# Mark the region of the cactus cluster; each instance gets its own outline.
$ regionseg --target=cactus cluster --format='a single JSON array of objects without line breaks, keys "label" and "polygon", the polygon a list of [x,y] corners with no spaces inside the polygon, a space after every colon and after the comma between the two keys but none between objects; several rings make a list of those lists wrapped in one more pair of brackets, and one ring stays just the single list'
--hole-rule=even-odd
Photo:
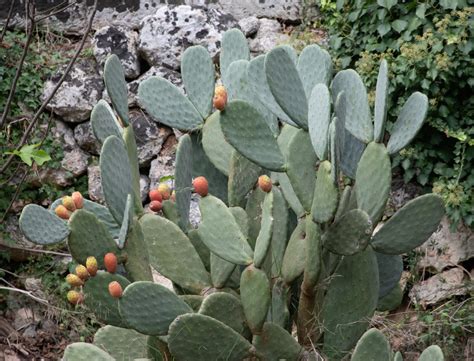
[{"label": "cactus cluster", "polygon": [[[210,55],[202,46],[192,46],[183,53],[181,71],[186,94],[162,77],[152,77],[139,84],[139,102],[154,120],[185,132],[177,145],[174,199],[165,199],[157,189],[150,194],[151,201],[160,202],[159,214],[145,213],[139,195],[137,151],[133,129],[128,120],[126,86],[120,62],[114,55],[107,60],[104,71],[105,81],[114,109],[101,99],[91,114],[92,131],[102,144],[100,164],[106,207],[88,200],[65,221],[54,214],[58,201],[48,210],[31,204],[24,209],[19,223],[27,238],[42,245],[66,240],[73,258],[83,266],[92,254],[103,269],[105,254],[114,253],[121,261],[116,273],[98,271],[83,287],[85,304],[107,325],[97,332],[93,345],[75,342],[66,349],[65,360],[131,360],[135,359],[172,360],[315,359],[314,348],[332,360],[340,360],[357,345],[353,358],[366,346],[368,335],[360,341],[376,308],[397,288],[402,266],[400,255],[422,244],[437,227],[445,210],[440,197],[428,193],[409,202],[372,234],[381,219],[388,199],[391,182],[391,156],[407,145],[423,124],[428,104],[426,96],[418,92],[410,96],[405,104],[387,142],[383,143],[387,108],[388,78],[387,62],[382,61],[376,88],[375,112],[372,117],[365,86],[355,70],[343,70],[333,77],[331,60],[327,52],[316,45],[307,46],[299,55],[289,46],[280,46],[251,60],[246,38],[236,28],[223,34],[220,69],[222,85],[216,88],[215,69]],[[191,192],[199,194],[200,224],[194,229],[189,222]],[[152,281],[152,267],[173,282],[174,292]],[[291,333],[294,324],[297,329],[297,341]]]}]

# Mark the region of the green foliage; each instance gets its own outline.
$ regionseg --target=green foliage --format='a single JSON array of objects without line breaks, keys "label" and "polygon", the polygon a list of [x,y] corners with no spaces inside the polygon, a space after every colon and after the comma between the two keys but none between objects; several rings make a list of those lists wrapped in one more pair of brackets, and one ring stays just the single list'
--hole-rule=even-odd
[{"label": "green foliage", "polygon": [[402,151],[393,164],[402,166],[405,181],[415,180],[423,186],[434,186],[433,191],[440,194],[447,202],[447,213],[455,223],[463,220],[467,225],[474,226],[474,215],[472,205],[474,201],[474,103],[471,95],[474,82],[474,70],[472,62],[474,40],[472,26],[474,14],[473,2],[468,0],[434,1],[411,1],[381,0],[377,1],[340,0],[336,1],[319,1],[323,22],[329,33],[331,50],[337,69],[355,68],[369,89],[369,100],[373,106],[378,68],[381,59],[387,59],[389,66],[389,86],[390,98],[387,129],[391,133],[393,123],[407,95],[414,91],[421,91],[429,97],[429,109],[426,124],[411,146]]}]

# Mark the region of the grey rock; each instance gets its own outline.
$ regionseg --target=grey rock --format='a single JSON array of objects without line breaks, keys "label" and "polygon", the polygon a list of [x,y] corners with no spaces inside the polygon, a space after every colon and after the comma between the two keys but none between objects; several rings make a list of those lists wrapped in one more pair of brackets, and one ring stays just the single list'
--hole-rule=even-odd
[{"label": "grey rock", "polygon": [[190,205],[189,220],[191,224],[194,228],[197,228],[201,220],[201,215],[199,207],[199,196],[195,194],[192,194]]},{"label": "grey rock", "polygon": [[163,146],[161,151],[159,157],[155,159],[151,162],[149,175],[150,181],[150,189],[156,188],[159,184],[162,177],[174,176],[175,166],[175,157],[177,141],[174,135],[170,135],[167,140]]},{"label": "grey rock", "polygon": [[40,297],[41,298],[45,298],[45,293],[44,293],[41,279],[35,278],[26,278],[25,281],[25,288],[26,290],[31,292],[36,296]]},{"label": "grey rock", "polygon": [[140,167],[149,166],[152,159],[156,157],[160,152],[163,145],[167,138],[172,132],[170,128],[163,126],[159,126],[140,110],[132,110],[130,113],[130,118],[134,131],[136,139],[139,163]]},{"label": "grey rock", "polygon": [[231,28],[237,27],[237,22],[234,17],[217,9],[206,9],[182,5],[177,7],[168,6],[164,6],[158,9],[155,15],[149,16],[143,19],[138,48],[139,52],[142,56],[151,65],[164,65],[173,69],[179,69],[181,56],[185,49],[192,45],[201,45],[207,48],[211,54],[211,56],[215,56],[219,50],[223,32]]},{"label": "grey rock", "polygon": [[255,16],[250,16],[244,18],[240,20],[239,21],[238,23],[242,31],[245,35],[247,37],[251,36],[255,34],[256,34],[259,29],[260,25],[260,23],[259,19]]},{"label": "grey rock", "polygon": [[101,146],[100,142],[96,139],[93,133],[92,128],[90,121],[83,123],[77,125],[74,130],[74,137],[77,143],[81,149],[89,153],[96,155],[100,154]]},{"label": "grey rock", "polygon": [[125,77],[129,79],[136,79],[140,74],[140,63],[137,51],[138,33],[128,28],[117,26],[106,26],[98,30],[97,30],[93,37],[94,55],[101,70],[102,70],[106,60],[109,55],[114,54],[119,58],[124,69]]},{"label": "grey rock", "polygon": [[235,18],[240,19],[251,16],[274,18],[289,20],[299,20],[303,1],[301,0],[241,0],[237,1],[233,0],[218,0],[218,4],[222,10],[233,15]]},{"label": "grey rock", "polygon": [[[88,119],[93,107],[102,96],[103,88],[103,82],[96,70],[96,66],[95,61],[88,59],[84,59],[77,62],[47,107],[47,109],[52,111],[59,116],[65,121],[75,123],[82,122]],[[47,98],[52,92],[62,75],[64,68],[44,84],[42,99]]]},{"label": "grey rock", "polygon": [[39,187],[45,184],[49,184],[53,186],[62,187],[66,187],[72,185],[74,182],[74,177],[72,173],[62,168],[56,169],[52,168],[48,168],[42,167],[37,174],[32,174],[28,178],[28,183],[34,186]]},{"label": "grey rock", "polygon": [[280,23],[276,20],[268,19],[262,18],[264,19],[260,19],[260,25],[255,38],[250,40],[249,46],[251,51],[255,53],[264,53],[268,52],[276,46],[284,43],[289,41],[290,37],[286,34],[282,33],[282,29]]},{"label": "grey rock", "polygon": [[145,175],[140,175],[140,182],[139,180],[140,188],[140,194],[142,203],[145,202],[148,196],[150,183],[150,179]]},{"label": "grey rock", "polygon": [[73,130],[65,123],[60,120],[55,119],[54,124],[51,131],[52,136],[60,143],[64,151],[71,151],[77,148],[76,139],[75,141]]},{"label": "grey rock", "polygon": [[64,157],[61,163],[62,168],[71,173],[75,177],[81,176],[86,173],[87,169],[88,163],[90,156],[79,148],[64,153]]},{"label": "grey rock", "polygon": [[104,197],[101,182],[100,167],[97,165],[93,165],[88,167],[88,191],[90,199],[99,203],[104,203]]}]

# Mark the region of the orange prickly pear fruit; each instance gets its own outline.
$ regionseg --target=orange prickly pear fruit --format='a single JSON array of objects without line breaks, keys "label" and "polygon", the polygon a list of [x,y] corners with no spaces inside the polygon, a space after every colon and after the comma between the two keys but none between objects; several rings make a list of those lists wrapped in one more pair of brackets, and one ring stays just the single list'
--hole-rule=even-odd
[{"label": "orange prickly pear fruit", "polygon": [[167,200],[170,198],[171,194],[171,190],[170,186],[166,183],[160,183],[157,189],[157,191],[161,194],[162,198],[162,200]]},{"label": "orange prickly pear fruit", "polygon": [[77,276],[84,281],[88,279],[90,276],[90,275],[86,267],[82,265],[78,265],[77,267],[76,265],[75,271]]},{"label": "orange prickly pear fruit", "polygon": [[151,201],[150,205],[149,206],[150,210],[154,212],[159,212],[162,208],[162,203],[158,201]]},{"label": "orange prickly pear fruit", "polygon": [[215,88],[215,92],[213,100],[213,106],[217,109],[221,111],[225,108],[227,101],[227,93],[225,87],[221,85],[220,85]]},{"label": "orange prickly pear fruit", "polygon": [[95,276],[96,275],[98,270],[98,266],[96,258],[92,256],[91,256],[86,259],[86,268],[88,272],[91,276]]},{"label": "orange prickly pear fruit", "polygon": [[258,178],[258,184],[261,190],[267,193],[271,191],[272,187],[272,182],[270,178],[266,175],[263,175]]},{"label": "orange prickly pear fruit", "polygon": [[157,190],[159,189],[154,189],[149,192],[149,197],[151,201],[156,201],[161,202],[162,200],[162,194]]},{"label": "orange prickly pear fruit", "polygon": [[74,202],[72,197],[70,196],[64,196],[62,199],[62,204],[68,211],[73,212],[76,210],[75,202]]},{"label": "orange prickly pear fruit", "polygon": [[63,205],[58,205],[55,209],[55,214],[60,218],[67,220],[70,218],[71,212]]},{"label": "orange prickly pear fruit", "polygon": [[76,305],[82,303],[84,299],[83,294],[74,290],[72,290],[67,293],[67,298],[70,303],[74,305]]},{"label": "orange prickly pear fruit", "polygon": [[118,263],[116,255],[113,253],[107,253],[104,257],[104,263],[106,270],[110,273],[114,273],[116,272],[117,264]]},{"label": "orange prickly pear fruit", "polygon": [[83,208],[84,199],[81,193],[77,191],[72,193],[71,197],[74,202],[76,209],[80,209]]},{"label": "orange prickly pear fruit", "polygon": [[109,293],[112,297],[116,298],[120,298],[122,296],[123,292],[121,285],[116,281],[112,281],[114,282],[110,282],[108,286]]},{"label": "orange prickly pear fruit", "polygon": [[78,287],[83,285],[84,283],[82,279],[76,275],[74,274],[69,274],[66,276],[66,280],[68,284],[74,287]]},{"label": "orange prickly pear fruit", "polygon": [[202,176],[198,176],[200,177],[195,178],[192,183],[193,185],[194,191],[202,197],[203,197],[207,196],[208,192],[208,182],[206,178]]}]

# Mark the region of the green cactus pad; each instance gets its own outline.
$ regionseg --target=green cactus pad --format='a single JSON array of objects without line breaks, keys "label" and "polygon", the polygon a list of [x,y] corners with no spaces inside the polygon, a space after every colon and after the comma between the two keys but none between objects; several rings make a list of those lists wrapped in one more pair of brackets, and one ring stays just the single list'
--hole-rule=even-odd
[{"label": "green cactus pad", "polygon": [[391,361],[391,351],[390,346],[386,338],[378,329],[372,328],[364,333],[363,335],[357,343],[351,358],[351,361]]},{"label": "green cactus pad", "polygon": [[70,219],[69,225],[71,232],[68,239],[68,247],[73,258],[79,263],[85,265],[87,257],[92,256],[96,257],[100,269],[103,266],[103,259],[104,255],[110,252],[118,254],[119,250],[114,240],[106,228],[97,218],[94,214],[83,209],[80,209],[75,211]]},{"label": "green cactus pad", "polygon": [[148,252],[146,250],[146,245],[141,227],[137,219],[134,219],[129,234],[128,239],[123,250],[127,257],[126,261],[124,265],[130,279],[134,281],[150,281],[153,279],[151,271]]},{"label": "green cactus pad", "polygon": [[383,312],[388,311],[392,311],[398,308],[401,304],[403,300],[404,294],[401,286],[397,283],[386,295],[381,298],[379,298],[377,306],[377,310]]},{"label": "green cactus pad", "polygon": [[236,264],[247,265],[252,263],[253,253],[232,214],[221,200],[211,195],[209,195],[200,199],[199,207],[201,211],[202,221],[198,229],[200,237],[209,249],[220,257],[228,261]]},{"label": "green cactus pad", "polygon": [[140,184],[140,172],[138,158],[137,144],[135,139],[135,135],[132,125],[124,129],[123,140],[124,140],[130,166],[132,183],[134,211],[136,215],[140,216],[143,212],[143,206],[141,201]]},{"label": "green cactus pad", "polygon": [[414,92],[408,99],[403,106],[398,117],[391,130],[391,135],[387,147],[390,154],[394,154],[398,152],[411,142],[421,128],[426,117],[428,109],[428,100],[427,96],[418,92]]},{"label": "green cactus pad", "polygon": [[200,314],[187,314],[178,317],[170,326],[168,343],[171,353],[177,360],[188,361],[204,361],[215,360],[240,361],[250,356],[251,352],[251,344],[243,337],[232,329],[221,322],[210,317]]},{"label": "green cactus pad", "polygon": [[356,175],[356,171],[361,157],[365,149],[366,145],[355,137],[346,129],[344,133],[344,143],[343,150],[339,164],[342,172],[347,176],[355,180]]},{"label": "green cactus pad", "polygon": [[349,203],[351,196],[352,192],[352,188],[350,186],[346,186],[343,191],[340,197],[336,213],[333,220],[337,221],[346,213],[350,210]]},{"label": "green cactus pad", "polygon": [[250,265],[242,273],[240,283],[240,289],[241,301],[247,322],[253,334],[260,332],[266,317],[271,301],[271,293],[270,284],[265,272]]},{"label": "green cactus pad", "polygon": [[271,244],[270,252],[271,252],[272,269],[271,273],[272,277],[280,277],[283,259],[287,243],[287,238],[289,218],[289,213],[288,206],[281,192],[277,187],[272,187],[273,199],[273,211],[272,215],[274,220],[273,222]]},{"label": "green cactus pad", "polygon": [[282,127],[280,134],[278,136],[277,141],[281,151],[286,158],[288,155],[288,150],[290,142],[295,135],[295,134],[301,129],[294,126],[292,126],[288,124],[284,124]]},{"label": "green cactus pad", "polygon": [[279,184],[284,197],[295,214],[299,217],[305,214],[305,210],[302,205],[296,194],[290,181],[286,173],[272,173],[272,178],[275,182]]},{"label": "green cactus pad", "polygon": [[372,231],[372,223],[367,213],[359,209],[355,209],[348,212],[329,227],[323,236],[323,245],[332,252],[337,254],[346,256],[354,254],[366,248]]},{"label": "green cactus pad", "polygon": [[212,109],[212,99],[214,94],[215,72],[213,61],[208,51],[203,46],[198,45],[187,48],[182,55],[181,68],[181,74],[188,98],[202,116],[202,118],[206,118],[210,113]]},{"label": "green cactus pad", "polygon": [[255,243],[261,228],[262,210],[262,206],[266,193],[262,191],[258,186],[252,191],[247,199],[247,201],[245,209],[247,213],[249,222],[249,232],[247,237],[252,248],[255,248]]},{"label": "green cactus pad", "polygon": [[268,84],[275,99],[283,110],[287,113],[293,122],[306,129],[308,125],[307,114],[308,116],[308,105],[304,87],[301,79],[295,64],[286,50],[280,46],[271,50],[265,57],[265,70]]},{"label": "green cactus pad", "polygon": [[206,270],[210,270],[210,252],[206,245],[204,243],[199,236],[197,229],[191,229],[190,231],[189,229],[187,235],[190,241],[196,250],[204,265],[206,269]]},{"label": "green cactus pad", "polygon": [[222,292],[218,292],[210,295],[205,298],[200,308],[199,313],[213,318],[225,324],[240,334],[242,334],[247,330],[246,322],[241,302],[238,298],[228,293]]},{"label": "green cactus pad", "polygon": [[101,349],[95,345],[82,342],[76,342],[68,345],[65,351],[63,358],[64,361],[92,361],[90,360],[99,361],[116,361],[114,357],[111,356]]},{"label": "green cactus pad", "polygon": [[366,148],[359,163],[356,174],[356,192],[358,208],[362,209],[369,215],[374,225],[380,220],[387,202],[391,185],[391,164],[389,155],[384,145],[372,142]]},{"label": "green cactus pad", "polygon": [[205,122],[202,131],[202,146],[207,156],[216,168],[218,169],[227,176],[229,175],[229,169],[232,156],[234,149],[224,138],[220,123],[220,112],[214,112]]},{"label": "green cactus pad", "polygon": [[236,29],[230,29],[225,32],[222,37],[222,45],[220,53],[220,71],[222,77],[225,83],[227,79],[227,74],[229,73],[228,69],[231,63],[238,60],[250,60],[250,52],[247,41],[244,35],[240,30]]},{"label": "green cactus pad", "polygon": [[328,153],[328,133],[330,121],[331,109],[331,100],[329,90],[325,84],[317,84],[314,88],[308,101],[308,126],[311,142],[315,152],[319,159],[323,160],[327,159]]},{"label": "green cactus pad", "polygon": [[358,73],[351,69],[347,69],[337,73],[332,82],[331,86],[333,97],[333,101],[335,102],[340,92],[344,91],[347,97],[347,114],[351,115],[346,121],[346,129],[362,142],[367,143],[371,142],[374,134],[367,94],[367,91]]},{"label": "green cactus pad", "polygon": [[128,92],[122,65],[118,57],[114,54],[113,54],[107,58],[104,67],[104,79],[108,94],[116,111],[125,127],[129,125],[128,106]]},{"label": "green cactus pad", "polygon": [[[150,262],[151,266],[163,275],[184,288],[198,294],[205,288],[210,286],[210,281],[209,276],[198,254],[186,235],[181,230],[176,224],[162,217],[150,214],[145,214],[140,221],[149,254]],[[183,262],[177,262],[175,261],[182,258]]]},{"label": "green cactus pad", "polygon": [[306,256],[304,270],[304,286],[308,289],[309,287],[314,288],[318,282],[322,267],[322,242],[321,231],[320,226],[316,223],[308,216],[306,223]]},{"label": "green cactus pad", "polygon": [[193,311],[198,312],[204,299],[204,296],[198,295],[179,295],[178,297],[191,307]]},{"label": "green cactus pad", "polygon": [[282,264],[282,271],[281,269],[282,276],[286,283],[289,284],[303,273],[306,256],[306,219],[303,219],[297,226],[293,232],[288,243],[284,256]]},{"label": "green cactus pad", "polygon": [[267,322],[263,326],[261,333],[253,339],[257,354],[261,354],[264,360],[298,360],[303,351],[302,346],[293,338],[291,334],[277,324]]},{"label": "green cactus pad", "polygon": [[230,161],[228,189],[228,193],[229,205],[234,206],[239,206],[245,204],[246,197],[252,189],[257,181],[259,174],[260,176],[263,172],[262,168],[250,161],[239,153],[234,150]]},{"label": "green cactus pad", "polygon": [[383,297],[389,293],[399,282],[403,269],[403,261],[401,255],[386,255],[375,251],[378,265],[379,283],[379,299]]},{"label": "green cactus pad", "polygon": [[387,62],[384,58],[380,65],[377,81],[376,88],[375,98],[374,119],[374,141],[379,143],[383,141],[387,111],[388,85],[389,85],[388,78],[388,66]]},{"label": "green cactus pad", "polygon": [[244,101],[236,100],[228,103],[227,107],[221,114],[220,121],[222,130],[227,141],[243,155],[252,161],[267,169],[277,171],[281,171],[285,169],[284,158],[279,148],[276,140],[270,128],[260,113],[252,106]]},{"label": "green cactus pad", "polygon": [[222,200],[226,201],[228,197],[227,193],[228,185],[228,180],[226,176],[217,169],[206,155],[202,146],[202,139],[200,134],[190,134],[192,142],[193,168],[193,178],[205,174],[209,184],[209,192]]},{"label": "green cactus pad", "polygon": [[297,67],[298,72],[304,87],[307,98],[309,98],[315,85],[320,84],[328,85],[332,77],[332,61],[329,53],[325,50],[320,48],[318,45],[314,44],[315,45],[306,46],[301,53],[298,60]]},{"label": "green cactus pad", "polygon": [[121,249],[123,248],[128,234],[132,219],[133,219],[133,213],[132,196],[129,194],[127,198],[126,206],[124,212],[122,224],[120,230],[120,232],[117,239],[117,246]]},{"label": "green cactus pad", "polygon": [[178,88],[163,78],[153,76],[140,83],[138,90],[138,95],[140,103],[155,120],[168,126],[182,130],[194,130],[201,126],[203,119],[192,103],[186,98]]},{"label": "green cactus pad", "polygon": [[308,132],[302,130],[298,130],[291,139],[288,146],[287,161],[287,175],[290,180],[294,190],[305,210],[309,212],[311,210],[316,178],[316,167],[318,159],[314,152]]},{"label": "green cactus pad", "polygon": [[90,116],[92,129],[95,137],[102,143],[108,136],[113,135],[117,136],[118,138],[122,138],[123,130],[122,125],[119,123],[116,117],[108,103],[102,99],[94,106]]},{"label": "green cactus pad", "polygon": [[169,220],[176,224],[179,224],[180,220],[178,213],[177,207],[175,202],[170,199],[162,201],[162,211],[164,216]]},{"label": "green cactus pad", "polygon": [[265,55],[261,55],[251,60],[247,69],[249,84],[253,91],[254,95],[258,97],[261,103],[265,105],[269,110],[281,120],[286,123],[295,126],[297,126],[281,108],[274,98],[267,81],[265,70]]},{"label": "green cactus pad", "polygon": [[256,240],[254,256],[254,263],[255,267],[260,268],[265,257],[270,247],[270,243],[272,235],[273,225],[273,192],[265,194],[265,199],[262,206],[262,218],[260,230],[258,236]]},{"label": "green cactus pad", "polygon": [[216,288],[223,288],[230,277],[236,268],[236,264],[225,260],[213,253],[210,253],[210,265],[212,285]]},{"label": "green cactus pad", "polygon": [[179,219],[179,225],[182,230],[187,230],[189,223],[189,216],[192,187],[192,143],[189,135],[185,134],[180,138],[176,154],[175,175],[175,181],[176,203]]},{"label": "green cactus pad", "polygon": [[394,356],[393,361],[403,361],[403,359],[402,355],[399,351],[397,352],[396,352]]},{"label": "green cactus pad", "polygon": [[431,345],[423,351],[418,360],[419,361],[444,361],[444,356],[442,351],[440,347],[436,345]]},{"label": "green cactus pad", "polygon": [[319,166],[314,191],[313,203],[311,209],[311,213],[315,222],[322,223],[328,222],[335,214],[338,202],[338,189],[332,180],[331,173],[332,164],[328,161],[323,161]]},{"label": "green cactus pad", "polygon": [[241,231],[245,237],[248,237],[249,231],[249,221],[248,216],[246,212],[243,208],[239,207],[229,207],[229,211],[231,212],[235,219]]},{"label": "green cactus pad", "polygon": [[118,305],[118,300],[110,295],[108,291],[108,286],[111,282],[116,281],[125,289],[130,283],[126,278],[117,274],[113,274],[103,271],[98,271],[98,273],[87,281],[83,289],[85,297],[85,304],[96,316],[100,320],[110,325],[118,327],[127,327],[126,323],[122,318],[119,312]]},{"label": "green cactus pad", "polygon": [[148,335],[167,335],[170,323],[178,316],[187,313],[192,313],[192,309],[175,294],[164,286],[150,282],[141,281],[135,282],[125,288],[123,295],[119,300],[119,307],[120,313],[129,326],[139,332]]},{"label": "green cactus pad", "polygon": [[65,240],[70,233],[67,223],[46,209],[35,204],[29,204],[22,211],[19,221],[20,228],[25,237],[31,242],[42,245],[54,244]]},{"label": "green cactus pad", "polygon": [[281,278],[276,278],[272,290],[271,316],[272,323],[276,324],[285,329],[289,327],[290,314],[288,309],[289,297],[289,288]]},{"label": "green cactus pad", "polygon": [[328,356],[339,360],[345,353],[352,349],[367,327],[376,307],[378,298],[378,284],[377,263],[373,250],[369,247],[364,251],[351,256],[344,257],[331,282],[324,301],[321,315],[324,325],[324,339],[323,352]]},{"label": "green cactus pad", "polygon": [[105,199],[111,213],[118,224],[122,224],[127,200],[127,195],[133,193],[131,169],[127,151],[122,140],[114,136],[109,136],[103,143],[100,160],[101,182]]},{"label": "green cactus pad", "polygon": [[148,336],[139,333],[133,330],[108,325],[97,330],[94,336],[94,345],[105,351],[117,360],[133,360],[139,358],[146,358],[147,354],[147,342]]},{"label": "green cactus pad", "polygon": [[401,254],[406,253],[425,242],[437,228],[445,212],[443,200],[440,196],[433,194],[428,194],[418,197],[410,201],[390,218],[375,235],[371,241],[372,247],[378,252],[386,254]]},{"label": "green cactus pad", "polygon": [[92,213],[97,217],[100,222],[104,224],[109,232],[113,238],[118,238],[120,231],[120,227],[115,220],[111,214],[108,208],[104,206],[86,199],[84,199],[84,205],[83,209],[84,209]]}]

